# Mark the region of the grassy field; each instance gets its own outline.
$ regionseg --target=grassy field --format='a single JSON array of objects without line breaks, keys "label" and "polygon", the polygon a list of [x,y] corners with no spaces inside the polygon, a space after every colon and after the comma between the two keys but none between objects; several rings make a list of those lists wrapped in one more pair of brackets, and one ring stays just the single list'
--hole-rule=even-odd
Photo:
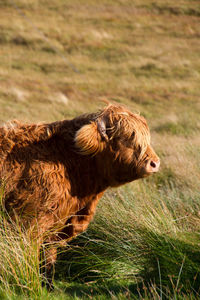
[{"label": "grassy field", "polygon": [[2,212],[0,231],[0,299],[7,299],[186,299],[200,299],[200,153],[200,14],[200,2],[193,0],[166,1],[158,0],[104,0],[100,1],[94,0],[0,0],[0,123],[13,119],[29,121],[53,121],[72,117],[81,113],[94,111],[103,106],[100,99],[106,99],[127,105],[132,111],[139,112],[146,117],[152,132],[152,144],[161,159],[160,173],[150,178],[129,184],[118,189],[109,190],[100,202],[96,216],[86,233],[74,240],[68,248],[60,253],[55,275],[55,292],[49,293],[41,285],[41,279],[38,273],[39,265],[34,245],[19,231],[7,224]]}]

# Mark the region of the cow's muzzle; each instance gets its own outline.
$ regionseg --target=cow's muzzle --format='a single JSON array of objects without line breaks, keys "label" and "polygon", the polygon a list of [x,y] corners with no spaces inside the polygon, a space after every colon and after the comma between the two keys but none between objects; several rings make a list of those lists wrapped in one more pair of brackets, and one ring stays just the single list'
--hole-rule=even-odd
[{"label": "cow's muzzle", "polygon": [[160,161],[159,159],[155,160],[150,159],[147,161],[146,168],[146,172],[149,173],[154,173],[158,172],[160,165]]}]

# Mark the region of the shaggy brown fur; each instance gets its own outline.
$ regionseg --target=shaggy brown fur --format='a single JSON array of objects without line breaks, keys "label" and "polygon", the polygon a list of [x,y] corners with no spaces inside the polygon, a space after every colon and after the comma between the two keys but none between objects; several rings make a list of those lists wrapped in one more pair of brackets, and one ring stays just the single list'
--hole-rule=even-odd
[{"label": "shaggy brown fur", "polygon": [[[66,120],[48,124],[29,125],[20,123],[16,121],[0,128],[0,181],[5,183],[5,208],[11,217],[15,220],[17,216],[30,234],[38,239],[40,244],[47,242],[63,243],[68,241],[85,230],[93,217],[99,199],[107,188],[117,186],[146,176],[158,170],[159,164],[159,159],[150,145],[150,133],[145,119],[138,114],[134,114],[121,106],[110,104],[100,112],[80,116],[72,120]],[[48,249],[47,264],[50,270],[56,259],[56,247]]]}]

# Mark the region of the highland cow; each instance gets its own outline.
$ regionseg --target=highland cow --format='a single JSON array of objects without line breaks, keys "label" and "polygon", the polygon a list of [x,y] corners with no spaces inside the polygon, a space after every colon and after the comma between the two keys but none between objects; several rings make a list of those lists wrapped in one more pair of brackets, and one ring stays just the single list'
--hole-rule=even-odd
[{"label": "highland cow", "polygon": [[82,115],[71,120],[60,121],[48,124],[25,124],[15,121],[0,128],[0,178],[4,185],[4,207],[13,220],[17,218],[31,236],[35,238],[40,245],[47,243],[53,246],[48,248],[46,256],[46,269],[49,275],[56,260],[57,246],[67,243],[76,236],[86,230],[94,214],[99,199],[108,187],[115,187],[149,175],[158,171],[160,162],[158,157],[150,145],[150,136],[149,129],[145,120],[142,116],[133,113],[119,105],[108,104],[104,109],[96,113]]}]

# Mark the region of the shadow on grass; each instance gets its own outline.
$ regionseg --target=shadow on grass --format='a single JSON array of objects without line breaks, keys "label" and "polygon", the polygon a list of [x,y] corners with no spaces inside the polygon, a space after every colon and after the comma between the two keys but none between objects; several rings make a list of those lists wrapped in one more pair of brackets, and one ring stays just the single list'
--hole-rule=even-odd
[{"label": "shadow on grass", "polygon": [[145,282],[153,281],[157,286],[161,286],[166,287],[173,291],[177,293],[181,292],[185,294],[190,294],[191,292],[199,296],[200,290],[200,255],[199,240],[200,236],[199,233],[191,233],[187,232],[183,233],[180,233],[180,238],[183,238],[184,241],[177,239],[170,238],[166,235],[159,235],[151,233],[150,232],[147,237],[147,240],[151,249],[150,248],[150,253],[148,263],[144,266],[144,270],[140,274],[144,281]]},{"label": "shadow on grass", "polygon": [[96,297],[101,296],[101,299],[106,299],[116,296],[118,300],[118,298],[122,298],[127,299],[131,298],[132,299],[139,296],[141,294],[136,290],[140,288],[135,284],[128,284],[124,282],[119,283],[115,282],[105,282],[98,283],[82,284],[78,283],[74,283],[68,287],[64,287],[64,292],[69,296],[74,297],[72,298],[78,297],[82,298],[87,297],[92,298]]},{"label": "shadow on grass", "polygon": [[[199,296],[200,290],[200,250],[198,246],[199,234],[188,233],[181,237],[184,241],[166,236],[140,230],[143,237],[143,245],[133,245],[133,247],[122,254],[113,241],[98,239],[88,240],[84,235],[74,240],[72,246],[59,255],[56,269],[55,280],[59,280],[63,285],[64,292],[74,297],[95,296],[107,297],[112,295],[123,298],[128,297],[134,298],[141,297],[156,295],[160,295],[161,290],[163,299],[176,294],[177,296],[190,295]],[[144,251],[143,256],[144,259],[137,261],[135,251]],[[70,283],[66,286],[63,282]],[[129,271],[132,267],[132,272]],[[108,247],[109,243],[111,247]]]}]

